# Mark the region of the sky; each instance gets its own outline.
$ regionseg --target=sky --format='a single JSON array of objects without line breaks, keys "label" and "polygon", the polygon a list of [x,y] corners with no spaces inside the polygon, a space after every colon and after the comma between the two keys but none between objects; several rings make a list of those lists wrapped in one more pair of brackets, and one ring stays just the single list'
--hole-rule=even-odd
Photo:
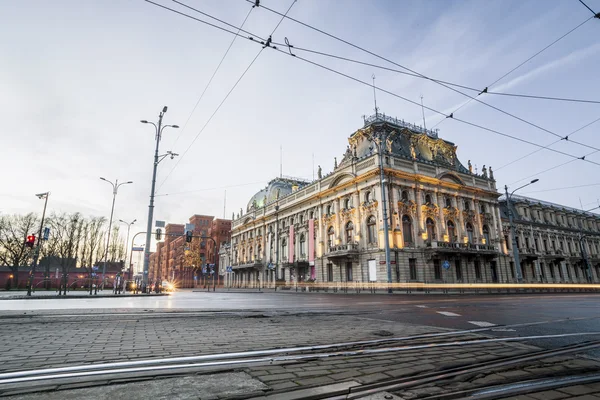
[{"label": "sky", "polygon": [[[154,126],[138,122],[143,119],[156,122],[162,106],[169,106],[163,122],[181,126],[164,130],[159,153],[178,152],[176,159],[165,158],[158,167],[155,219],[184,224],[193,213],[229,218],[280,172],[280,147],[283,174],[312,180],[319,164],[327,174],[346,149],[347,138],[362,125],[362,116],[373,114],[373,89],[284,53],[257,44],[237,37],[210,85],[206,86],[235,36],[140,0],[28,0],[0,2],[0,116],[0,214],[41,212],[43,204],[34,194],[50,190],[48,212],[78,212],[92,216],[110,216],[112,188],[98,177],[135,183],[118,188],[114,220],[138,220],[131,232],[145,231],[155,144]],[[429,77],[476,88],[519,94],[599,100],[600,20],[594,18],[492,86],[497,79],[558,38],[593,15],[577,0],[559,0],[540,4],[538,0],[410,1],[296,0],[288,15]],[[439,128],[439,136],[458,145],[458,156],[464,165],[469,159],[480,172],[483,165],[493,166],[498,189],[515,188],[536,177],[540,181],[517,193],[585,210],[597,206],[600,195],[600,166],[580,159],[545,172],[574,158],[544,149],[508,166],[502,167],[538,148],[425,110],[426,126]],[[454,113],[454,117],[544,146],[578,129],[600,118],[600,104],[563,102],[483,94],[479,99],[532,124],[526,123],[473,101]],[[469,99],[432,81],[291,49],[297,55],[370,83],[373,73],[377,86],[406,98],[448,115]],[[282,18],[244,0],[183,0],[184,3],[239,27],[247,16],[244,29],[259,37],[268,37]],[[401,68],[287,19],[274,30],[273,41],[341,56],[394,69]],[[578,158],[595,150],[572,142],[577,141],[600,149],[600,120],[550,147]],[[421,107],[379,91],[376,102],[381,112],[422,125]],[[261,0],[260,4],[284,13],[292,5],[292,0]],[[210,19],[170,0],[154,1],[204,20]],[[255,61],[215,114],[221,102],[256,56]],[[600,0],[585,0],[594,11],[600,11]],[[600,163],[600,152],[586,156],[586,160]]]}]

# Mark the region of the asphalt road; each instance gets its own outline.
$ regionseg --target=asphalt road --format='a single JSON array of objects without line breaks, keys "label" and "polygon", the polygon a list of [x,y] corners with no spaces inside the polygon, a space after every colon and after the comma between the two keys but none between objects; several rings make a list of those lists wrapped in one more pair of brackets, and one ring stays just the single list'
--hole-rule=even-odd
[{"label": "asphalt road", "polygon": [[[226,292],[181,291],[167,297],[76,299],[12,300],[0,303],[4,310],[21,311],[58,310],[67,315],[69,310],[98,309],[138,312],[145,310],[160,310],[171,311],[184,310],[219,311],[314,312],[349,313],[362,318],[392,321],[460,330],[490,327],[485,333],[497,336],[557,335],[586,332],[600,332],[600,294],[454,295],[436,295],[368,294],[364,295],[348,294],[257,292]],[[585,340],[600,339],[600,334],[586,336],[575,336],[536,340],[530,343],[540,347],[553,348]],[[600,349],[587,354],[600,358]],[[514,324],[541,323],[537,325],[518,326]]]}]

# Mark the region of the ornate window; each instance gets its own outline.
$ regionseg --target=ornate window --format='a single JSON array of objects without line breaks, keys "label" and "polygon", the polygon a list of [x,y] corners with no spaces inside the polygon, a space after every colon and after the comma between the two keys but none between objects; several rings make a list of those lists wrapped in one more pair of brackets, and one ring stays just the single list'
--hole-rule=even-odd
[{"label": "ornate window", "polygon": [[451,208],[452,206],[451,200],[450,197],[445,197],[445,207],[447,208]]},{"label": "ornate window", "polygon": [[414,242],[413,241],[412,232],[412,223],[411,219],[408,215],[404,215],[402,218],[402,230],[405,244]]},{"label": "ornate window", "polygon": [[346,229],[346,243],[348,243],[349,244],[354,242],[354,228],[353,223],[354,222],[350,221],[346,224],[345,231]]},{"label": "ornate window", "polygon": [[346,198],[344,201],[344,209],[348,210],[351,209],[352,205],[351,198]]},{"label": "ornate window", "polygon": [[465,211],[469,211],[470,209],[470,204],[469,200],[465,199],[464,202],[464,209]]},{"label": "ornate window", "polygon": [[486,212],[486,207],[484,203],[480,203],[480,213],[482,214]]},{"label": "ornate window", "polygon": [[302,257],[306,256],[306,243],[305,236],[306,235],[302,234],[300,236],[299,242],[300,240],[300,253]]},{"label": "ornate window", "polygon": [[309,219],[313,219],[314,217],[314,212],[312,211],[310,211],[309,215]]},{"label": "ornate window", "polygon": [[454,242],[456,238],[456,234],[454,222],[449,220],[448,222],[447,220],[447,227],[449,239],[450,242]]},{"label": "ornate window", "polygon": [[365,201],[366,203],[370,203],[373,199],[372,198],[371,192],[369,191],[368,190],[365,194]]},{"label": "ornate window", "polygon": [[245,249],[242,249],[242,263],[245,263],[246,261],[246,253]]},{"label": "ornate window", "polygon": [[257,251],[256,258],[258,259],[262,259],[262,246],[259,244],[257,247]]},{"label": "ornate window", "polygon": [[409,201],[409,197],[408,192],[407,190],[401,190],[401,199],[403,202],[407,202]]},{"label": "ornate window", "polygon": [[304,217],[303,214],[300,214],[299,218],[299,222],[301,225],[304,221]]},{"label": "ornate window", "polygon": [[471,223],[467,222],[466,227],[467,234],[468,240],[469,243],[473,243],[473,227]]},{"label": "ornate window", "polygon": [[435,223],[432,218],[427,218],[426,222],[427,236],[428,240],[434,240],[436,239],[435,228]]},{"label": "ornate window", "polygon": [[[490,244],[490,238],[489,227],[486,225],[484,225],[482,229],[483,230],[483,234],[486,244]],[[537,241],[536,242],[537,244]]]},{"label": "ornate window", "polygon": [[425,197],[425,204],[429,205],[432,204],[431,197],[431,195],[430,194],[426,194]]},{"label": "ornate window", "polygon": [[368,243],[377,243],[376,228],[376,221],[374,216],[369,216],[367,220],[368,241]]},{"label": "ornate window", "polygon": [[331,247],[334,245],[334,238],[335,232],[333,226],[330,226],[328,229],[327,233],[328,239],[328,246]]},{"label": "ornate window", "polygon": [[254,259],[253,249],[251,246],[249,249],[248,255],[249,261],[253,261]]},{"label": "ornate window", "polygon": [[327,216],[332,215],[332,206],[330,205],[329,204],[326,208],[326,214],[329,215]]},{"label": "ornate window", "polygon": [[281,246],[281,248],[282,258],[284,258],[284,260],[287,256],[287,244],[286,239],[282,239]]}]

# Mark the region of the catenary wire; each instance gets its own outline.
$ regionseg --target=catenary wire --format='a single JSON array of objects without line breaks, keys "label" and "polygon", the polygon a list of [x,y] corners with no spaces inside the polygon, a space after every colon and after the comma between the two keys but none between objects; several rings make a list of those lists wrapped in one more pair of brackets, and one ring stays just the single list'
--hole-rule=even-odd
[{"label": "catenary wire", "polygon": [[589,123],[570,133],[564,138],[559,139],[543,147],[537,149],[527,154],[505,164],[495,169],[498,171],[502,169],[532,155],[544,149],[546,149],[555,144],[563,140],[567,140],[570,136],[599,121],[600,121],[600,118],[598,118],[593,121]]},{"label": "catenary wire", "polygon": [[[235,35],[232,40],[214,71],[208,82],[205,86],[201,94],[184,124],[173,144],[172,147],[174,147],[185,130],[190,120],[202,99],[207,91],[220,68],[232,47],[238,37],[239,36]],[[254,8],[253,6],[248,12],[241,25],[239,30],[237,31],[238,35],[242,28],[245,24]]]},{"label": "catenary wire", "polygon": [[579,188],[596,186],[600,186],[600,183],[595,183],[593,184],[589,184],[573,186],[556,188],[548,189],[533,191],[524,192],[523,194],[537,193],[553,191],[563,190]]},{"label": "catenary wire", "polygon": [[[375,86],[370,83],[318,63],[308,59],[287,52],[275,47],[266,46],[281,53],[301,60],[349,79],[375,89],[408,102],[419,107],[423,106],[419,103],[385,89]],[[451,114],[447,115],[440,111],[424,105],[423,108],[445,117],[462,123],[471,126],[493,133],[519,141],[528,144],[538,147],[545,147],[536,143],[517,137],[474,123],[455,117]],[[600,165],[600,163],[585,159],[586,156],[580,157],[554,149],[548,148],[547,150],[555,153],[565,155],[574,159],[573,161],[578,159],[596,165]]]},{"label": "catenary wire", "polygon": [[[442,83],[451,86],[480,93],[481,89],[475,88],[447,81],[433,78],[380,65],[354,59],[338,55],[301,47],[295,45],[290,47],[290,51],[300,51],[332,58],[379,69],[397,73],[417,78],[429,80],[438,83]],[[594,100],[567,98],[561,97],[543,96],[515,93],[511,93],[487,91],[486,94],[535,99],[570,102],[593,104],[600,104],[600,100]],[[288,46],[286,43],[273,43],[280,46]]]},{"label": "catenary wire", "polygon": [[[237,80],[230,90],[219,104],[203,126],[186,149],[181,155],[178,160],[158,187],[160,189],[180,163],[181,161],[188,152],[222,106],[244,77],[261,54],[265,48],[270,47],[265,45],[259,51]],[[271,37],[275,32],[275,31],[279,26],[284,18],[283,16],[272,32]],[[284,16],[289,12],[297,0],[293,0],[286,13]],[[180,5],[184,3],[176,2]]]},{"label": "catenary wire", "polygon": [[592,12],[592,15],[593,13],[595,17],[600,18],[599,14],[598,14],[591,9],[584,1],[580,0],[578,1],[584,6],[591,12]]}]

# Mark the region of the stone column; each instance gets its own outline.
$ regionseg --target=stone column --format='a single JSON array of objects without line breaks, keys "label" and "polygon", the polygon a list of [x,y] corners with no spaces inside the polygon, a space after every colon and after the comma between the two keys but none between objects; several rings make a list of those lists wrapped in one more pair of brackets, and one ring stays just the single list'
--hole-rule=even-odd
[{"label": "stone column", "polygon": [[438,240],[443,241],[443,235],[445,231],[446,233],[446,223],[443,211],[444,204],[443,203],[443,194],[439,193],[434,193],[435,198],[434,202],[437,204],[439,211],[438,215],[439,215],[441,234]]},{"label": "stone column", "polygon": [[567,272],[566,261],[561,261],[560,264],[560,266],[562,273],[564,281],[568,283],[569,281]]},{"label": "stone column", "polygon": [[535,271],[538,283],[539,281],[540,283],[542,278],[541,275],[541,271],[539,259],[536,259],[535,261],[534,259]]},{"label": "stone column", "polygon": [[416,191],[417,216],[417,221],[415,221],[415,226],[417,226],[417,233],[425,230],[425,222],[422,213],[423,198],[421,190],[417,188]]},{"label": "stone column", "polygon": [[455,197],[454,200],[456,204],[456,208],[458,209],[458,226],[456,230],[457,235],[459,242],[463,242],[463,238],[465,235],[466,230],[464,218],[463,214],[464,206],[463,202],[457,197]]},{"label": "stone column", "polygon": [[341,206],[340,205],[340,201],[339,197],[335,199],[334,198],[334,202],[335,224],[334,228],[335,232],[335,241],[334,245],[342,242],[341,239],[342,235],[341,231],[342,231],[341,225],[342,221],[340,215]]},{"label": "stone column", "polygon": [[480,242],[482,237],[483,237],[483,217],[481,213],[480,212],[480,206],[479,201],[478,199],[474,199],[474,207],[475,215],[477,216],[475,220],[477,229],[479,242]]}]

